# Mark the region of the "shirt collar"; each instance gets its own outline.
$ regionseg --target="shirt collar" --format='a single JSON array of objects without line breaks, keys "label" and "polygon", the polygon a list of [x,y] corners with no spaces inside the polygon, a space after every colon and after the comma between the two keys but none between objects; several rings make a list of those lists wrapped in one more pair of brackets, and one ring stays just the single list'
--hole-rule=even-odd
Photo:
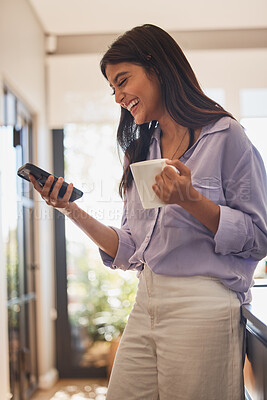
[{"label": "shirt collar", "polygon": [[[223,117],[218,120],[211,123],[203,127],[201,131],[200,135],[197,141],[198,141],[204,136],[215,133],[225,130],[229,128],[230,124],[231,117],[225,116],[227,117]],[[159,125],[158,123],[152,135],[151,140],[151,141],[154,139],[160,143],[161,130]]]},{"label": "shirt collar", "polygon": [[210,134],[216,133],[227,129],[229,128],[230,124],[231,117],[225,116],[227,117],[223,117],[218,120],[211,123],[203,127],[200,134],[199,139],[205,135]]}]

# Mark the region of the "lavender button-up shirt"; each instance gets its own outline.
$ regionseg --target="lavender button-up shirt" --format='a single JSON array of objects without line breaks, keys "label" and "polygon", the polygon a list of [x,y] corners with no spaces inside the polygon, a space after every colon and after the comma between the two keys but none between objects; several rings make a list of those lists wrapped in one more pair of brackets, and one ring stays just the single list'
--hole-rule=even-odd
[{"label": "lavender button-up shirt", "polygon": [[[191,171],[192,185],[205,196],[220,206],[220,217],[218,230],[215,235],[199,221],[178,205],[169,205],[153,209],[143,209],[134,181],[127,192],[121,228],[111,227],[118,233],[119,245],[115,260],[100,249],[101,256],[105,265],[114,268],[142,270],[145,262],[154,273],[172,276],[189,276],[200,275],[216,277],[228,288],[236,292],[242,304],[251,301],[250,288],[253,282],[253,273],[259,260],[266,256],[267,250],[267,180],[263,162],[258,152],[248,139],[241,125],[229,117],[225,117],[203,128],[197,141],[180,159]],[[160,129],[158,125],[152,137],[147,159],[161,158],[160,139]]]}]

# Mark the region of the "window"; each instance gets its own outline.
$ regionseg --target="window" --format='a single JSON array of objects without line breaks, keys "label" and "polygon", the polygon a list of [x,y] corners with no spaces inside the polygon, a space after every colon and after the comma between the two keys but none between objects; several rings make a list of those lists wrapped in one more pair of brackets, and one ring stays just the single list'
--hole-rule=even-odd
[{"label": "window", "polygon": [[25,106],[5,87],[5,126],[0,128],[0,171],[1,179],[0,186],[1,206],[0,210],[2,225],[2,233],[4,249],[4,266],[6,273],[7,289],[8,328],[9,350],[9,362],[10,388],[13,400],[28,399],[37,386],[36,314],[35,276],[34,253],[33,205],[33,191],[28,182],[17,177],[16,171],[24,162],[31,162],[32,132],[32,120],[31,116]]},{"label": "window", "polygon": [[[103,265],[97,246],[71,221],[66,218],[65,225],[66,261],[65,265],[66,285],[58,299],[58,305],[62,298],[66,298],[66,306],[59,318],[64,314],[64,319],[63,323],[68,333],[64,338],[68,343],[63,344],[62,355],[58,355],[58,368],[62,377],[73,376],[107,376],[110,343],[122,333],[126,320],[134,302],[137,285],[136,272],[132,271],[111,270]],[[83,191],[85,195],[76,202],[83,209],[105,225],[120,226],[123,206],[118,190],[122,169],[116,146],[116,125],[111,123],[93,123],[85,125],[75,124],[66,125],[64,129],[64,162],[65,180]],[[58,281],[63,279],[62,273],[58,273]],[[63,362],[63,357],[70,358]],[[57,270],[61,268],[57,263]],[[70,350],[66,356],[66,349]],[[59,331],[63,329],[61,324]],[[60,134],[55,132],[55,136]],[[57,149],[57,158],[59,153]],[[62,334],[60,339],[62,343]]]}]

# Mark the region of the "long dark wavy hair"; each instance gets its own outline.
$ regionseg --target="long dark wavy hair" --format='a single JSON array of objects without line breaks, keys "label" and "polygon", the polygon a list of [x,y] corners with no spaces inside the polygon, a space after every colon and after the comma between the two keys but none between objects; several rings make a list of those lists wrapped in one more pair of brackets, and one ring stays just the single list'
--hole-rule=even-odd
[{"label": "long dark wavy hair", "polygon": [[[153,70],[157,75],[160,83],[162,99],[166,109],[175,122],[189,129],[190,139],[188,149],[192,146],[194,139],[194,131],[224,116],[234,117],[217,103],[204,94],[190,65],[182,50],[173,38],[167,32],[154,25],[146,24],[134,28],[116,39],[104,55],[100,63],[101,71],[107,80],[106,70],[107,64],[117,64],[123,62],[132,63],[143,67],[149,75]],[[130,112],[121,106],[121,115],[117,133],[117,143],[122,149],[128,160],[123,172],[119,190],[122,197],[126,190],[131,186],[133,179],[129,166],[130,163],[146,160],[152,134],[157,124],[157,120],[140,125],[136,124]]]}]

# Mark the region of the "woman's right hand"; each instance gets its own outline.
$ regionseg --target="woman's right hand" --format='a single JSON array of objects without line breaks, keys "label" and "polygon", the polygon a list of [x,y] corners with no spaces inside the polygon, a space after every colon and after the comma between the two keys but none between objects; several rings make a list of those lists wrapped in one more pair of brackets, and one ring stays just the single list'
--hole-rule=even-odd
[{"label": "woman's right hand", "polygon": [[60,189],[64,180],[61,176],[57,181],[51,193],[49,193],[55,177],[51,174],[46,181],[44,186],[42,188],[36,179],[31,175],[29,175],[30,180],[35,188],[40,194],[47,204],[56,208],[63,214],[67,216],[93,240],[98,247],[99,247],[113,258],[116,256],[119,243],[119,238],[115,230],[110,227],[108,227],[103,224],[89,215],[74,202],[69,202],[73,189],[73,184],[69,184],[63,198],[57,198]]},{"label": "woman's right hand", "polygon": [[47,179],[43,187],[42,187],[34,177],[34,176],[30,174],[29,178],[32,183],[34,187],[40,194],[47,204],[52,206],[56,208],[66,208],[69,204],[69,200],[71,196],[73,189],[73,185],[71,182],[68,186],[65,194],[63,198],[58,198],[58,194],[64,180],[62,177],[59,177],[53,188],[52,192],[49,194],[52,185],[54,180],[54,176],[50,175]]}]

